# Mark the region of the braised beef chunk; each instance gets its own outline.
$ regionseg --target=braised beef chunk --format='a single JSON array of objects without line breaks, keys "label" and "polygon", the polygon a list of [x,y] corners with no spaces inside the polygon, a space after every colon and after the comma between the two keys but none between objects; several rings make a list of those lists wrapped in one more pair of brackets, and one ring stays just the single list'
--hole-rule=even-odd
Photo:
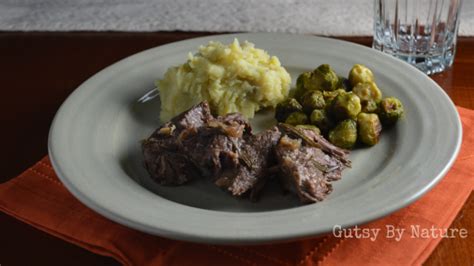
[{"label": "braised beef chunk", "polygon": [[239,164],[239,156],[238,152],[243,141],[243,137],[249,135],[251,131],[250,125],[239,115],[233,114],[208,120],[205,124],[197,129],[192,128],[188,130],[184,130],[178,138],[183,151],[188,155],[190,159],[200,170],[202,175],[210,178],[214,180],[218,178],[223,170],[233,167]]},{"label": "braised beef chunk", "polygon": [[182,146],[182,149],[189,158],[200,170],[202,175],[210,178],[215,179],[219,176],[222,170],[232,166],[238,164],[237,146],[239,145],[240,139],[226,135],[221,129],[212,127],[204,126],[198,130],[180,137],[180,142]]},{"label": "braised beef chunk", "polygon": [[349,155],[350,151],[338,147],[334,145],[324,138],[322,135],[318,134],[311,130],[305,129],[300,129],[303,133],[306,136],[312,140],[316,144],[315,146],[319,148],[325,152],[325,153],[329,154],[337,159],[347,166],[350,167],[351,163],[349,159],[346,157]]},{"label": "braised beef chunk", "polygon": [[253,190],[252,195],[256,196],[265,183],[266,179],[268,176],[267,170],[271,165],[275,164],[274,153],[274,148],[280,137],[280,132],[276,127],[252,136],[239,143],[242,145],[236,146],[237,150],[236,153],[238,156],[238,163],[226,169],[215,182],[217,186],[228,189],[234,196],[241,195],[250,190]]},{"label": "braised beef chunk", "polygon": [[184,129],[194,128],[198,128],[202,126],[209,121],[214,119],[211,113],[208,103],[204,101],[188,110],[182,113],[174,118],[169,122],[173,123],[176,127],[178,132]]},{"label": "braised beef chunk", "polygon": [[237,151],[244,137],[251,136],[251,128],[247,121],[239,114],[231,114],[217,118],[213,117],[207,102],[203,102],[176,117],[156,130],[149,138],[141,143],[145,159],[145,166],[154,180],[163,185],[175,185],[182,184],[200,175],[216,179],[223,169],[239,164]]},{"label": "braised beef chunk", "polygon": [[[281,171],[280,178],[286,189],[297,194],[302,202],[315,202],[322,201],[332,190],[332,186],[330,182],[340,179],[342,172],[350,163],[346,156],[345,150],[336,150],[327,142],[323,142],[324,147],[320,147],[320,138],[318,134],[312,134],[311,132],[301,131],[310,140],[309,142],[302,138],[295,137],[293,138],[285,135],[280,139],[275,152]],[[334,155],[336,151],[339,155]]]},{"label": "braised beef chunk", "polygon": [[175,147],[174,143],[166,141],[154,139],[148,139],[142,143],[145,162],[145,166],[153,179],[158,183],[164,185],[180,185],[196,177],[199,172],[191,161],[187,157],[173,149]]},{"label": "braised beef chunk", "polygon": [[214,119],[210,112],[209,105],[205,102],[203,102],[176,117],[159,128],[147,139],[142,142],[142,148],[144,156],[145,167],[156,182],[163,185],[180,185],[200,175],[199,172],[193,163],[187,155],[183,153],[182,148],[179,142],[178,138],[185,130],[188,131],[196,130],[201,127],[210,120]]},{"label": "braised beef chunk", "polygon": [[234,126],[238,125],[240,130],[242,130],[242,132],[241,136],[245,138],[252,135],[252,129],[250,125],[246,119],[239,113],[231,113],[224,116],[221,116],[217,118],[218,121],[226,125],[234,125]]},{"label": "braised beef chunk", "polygon": [[314,202],[321,201],[332,189],[330,182],[340,179],[343,169],[350,166],[350,162],[347,158],[348,151],[335,147],[318,134],[311,130],[297,129],[291,126],[283,124],[256,134],[252,134],[252,129],[248,122],[239,114],[230,114],[216,118],[212,115],[207,103],[203,102],[176,117],[156,130],[149,138],[143,141],[142,146],[145,162],[145,166],[153,179],[160,184],[167,185],[179,185],[199,177],[207,178],[218,186],[228,191],[235,196],[250,194],[250,198],[255,198],[271,176],[278,175],[287,189],[295,192],[303,202]]}]

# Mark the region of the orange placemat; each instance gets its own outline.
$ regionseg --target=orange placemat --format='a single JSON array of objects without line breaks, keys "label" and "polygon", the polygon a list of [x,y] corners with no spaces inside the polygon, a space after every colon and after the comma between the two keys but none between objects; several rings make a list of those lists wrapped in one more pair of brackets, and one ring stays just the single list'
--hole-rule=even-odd
[{"label": "orange placemat", "polygon": [[[442,238],[426,232],[440,232],[447,229],[461,208],[471,192],[474,184],[474,111],[458,107],[462,119],[464,133],[461,151],[454,165],[444,179],[432,190],[415,203],[384,218],[362,226],[359,230],[380,230],[376,238],[374,232],[367,238],[362,236],[356,237],[355,230],[349,231],[353,237],[330,234],[316,238],[296,241],[290,243],[254,246],[221,246],[183,242],[149,235],[123,226],[109,220],[89,209],[73,197],[63,186],[57,178],[47,156],[17,177],[0,185],[0,210],[39,229],[80,246],[92,252],[111,257],[126,265],[308,265],[321,264],[325,265],[348,264],[390,264],[405,265],[420,264],[425,261]],[[400,239],[390,234],[389,227],[405,230]],[[458,231],[454,237],[462,237]]]}]

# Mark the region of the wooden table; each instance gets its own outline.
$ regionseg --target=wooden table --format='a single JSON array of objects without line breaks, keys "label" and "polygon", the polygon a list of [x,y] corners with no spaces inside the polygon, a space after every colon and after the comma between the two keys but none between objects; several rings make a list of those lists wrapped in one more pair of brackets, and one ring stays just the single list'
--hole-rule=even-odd
[{"label": "wooden table", "polygon": [[[124,57],[148,48],[175,41],[210,34],[204,33],[165,32],[151,33],[115,33],[111,32],[99,33],[78,32],[74,33],[17,33],[0,32],[0,77],[2,92],[0,108],[2,149],[0,156],[1,168],[0,182],[4,182],[16,176],[46,154],[48,129],[55,113],[60,105],[77,86],[98,71]],[[0,265],[118,265],[114,260],[94,254],[42,232],[0,213]],[[455,62],[452,68],[444,73],[432,77],[448,93],[457,105],[474,109],[474,38],[460,38]],[[469,199],[451,226],[455,228],[465,228],[469,230],[470,238],[443,239],[425,265],[474,265],[474,194]],[[371,38],[341,38],[365,45],[370,45]]]}]

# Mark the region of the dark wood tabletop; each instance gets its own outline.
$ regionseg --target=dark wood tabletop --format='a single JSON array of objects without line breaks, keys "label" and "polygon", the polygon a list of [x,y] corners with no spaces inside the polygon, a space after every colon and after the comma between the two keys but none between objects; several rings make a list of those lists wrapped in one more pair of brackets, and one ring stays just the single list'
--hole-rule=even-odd
[{"label": "dark wood tabletop", "polygon": [[[13,178],[47,154],[47,138],[49,128],[55,113],[66,98],[78,85],[103,68],[125,57],[148,48],[179,40],[206,35],[211,33],[161,32],[151,33],[81,32],[66,33],[58,32],[0,32],[0,71],[1,97],[0,112],[2,148],[0,155],[1,168],[0,183]],[[0,212],[0,265],[118,265],[114,260],[91,253],[81,248],[63,241],[16,220]],[[474,38],[458,38],[458,47],[454,66],[447,71],[432,77],[449,95],[457,105],[474,109]],[[452,224],[451,228],[466,228],[469,232],[469,238],[443,239],[427,261],[425,265],[474,265],[474,216],[474,195],[472,194]],[[368,46],[372,43],[370,37],[341,38]]]}]

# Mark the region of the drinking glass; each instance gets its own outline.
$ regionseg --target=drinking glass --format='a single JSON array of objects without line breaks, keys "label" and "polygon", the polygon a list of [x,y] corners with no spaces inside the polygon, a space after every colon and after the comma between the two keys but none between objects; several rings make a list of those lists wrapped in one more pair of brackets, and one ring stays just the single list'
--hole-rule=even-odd
[{"label": "drinking glass", "polygon": [[427,74],[431,74],[441,72],[452,65],[454,59],[456,48],[456,43],[462,0],[374,0],[375,17],[374,18],[374,31],[373,48],[377,49],[401,59],[415,66],[419,69]]}]

